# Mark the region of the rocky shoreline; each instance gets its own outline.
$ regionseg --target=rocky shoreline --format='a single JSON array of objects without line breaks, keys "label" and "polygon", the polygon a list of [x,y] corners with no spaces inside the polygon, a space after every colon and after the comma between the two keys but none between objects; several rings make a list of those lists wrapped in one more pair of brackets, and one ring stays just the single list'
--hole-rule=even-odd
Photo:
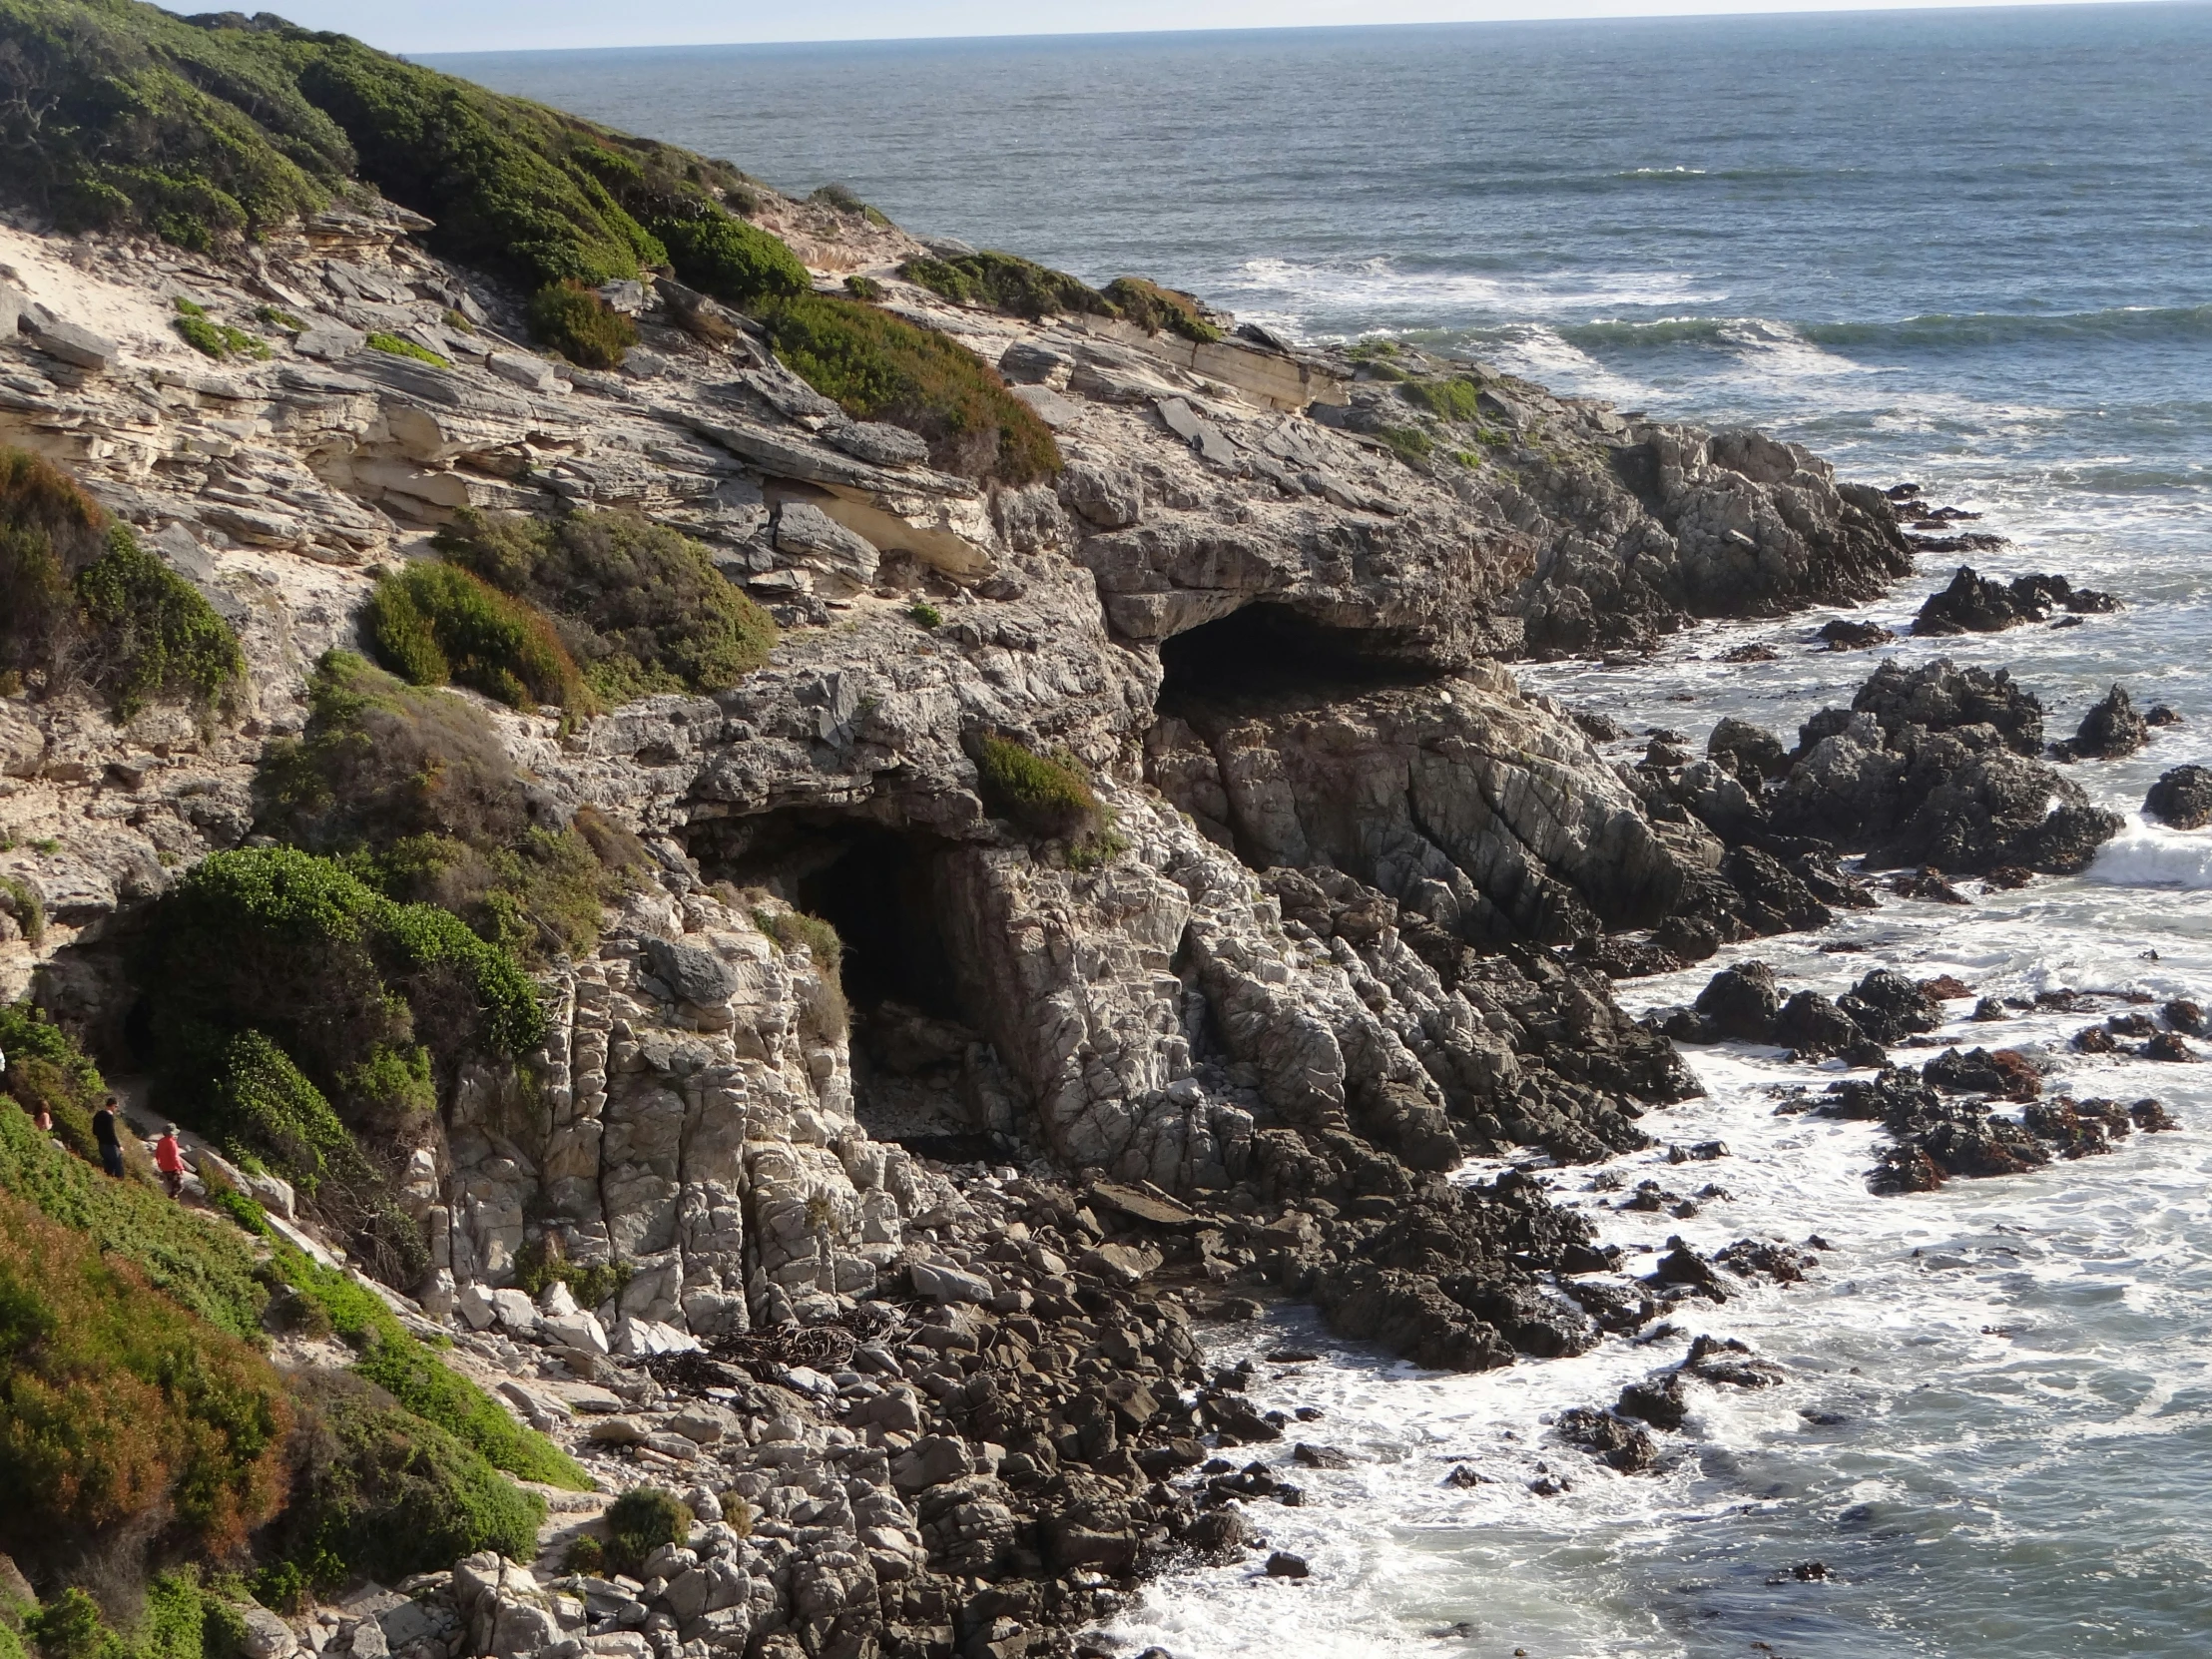
[{"label": "rocky shoreline", "polygon": [[[250,686],[232,721],[159,706],[119,726],[85,696],[20,689],[0,702],[1,979],[109,1052],[128,1051],[128,960],[148,909],[204,856],[262,836],[255,773],[273,741],[302,732],[315,662],[358,643],[362,601],[461,512],[633,511],[692,536],[787,632],[768,665],[715,696],[650,695],[581,721],[475,699],[549,823],[604,813],[640,839],[651,875],[609,912],[595,948],[539,975],[549,1036],[521,1070],[464,1072],[413,1149],[401,1198],[432,1265],[391,1301],[602,1486],[560,1498],[538,1565],[487,1558],[357,1598],[264,1641],[360,1659],[813,1659],[1072,1653],[1145,1576],[1253,1547],[1296,1485],[1236,1448],[1293,1442],[1298,1461],[1334,1467],[1326,1422],[1254,1407],[1236,1371],[1208,1371],[1202,1329],[1306,1298],[1344,1335],[1445,1370],[1582,1353],[1738,1276],[1804,1273],[1795,1250],[1747,1239],[1709,1260],[1677,1245],[1635,1279],[1536,1173],[1652,1145],[1645,1114],[1697,1092],[1676,1042],[1768,1041],[1866,1068],[1816,1108],[1884,1120],[1900,1144],[1876,1178],[1899,1190],[2023,1167],[2166,1124],[2155,1103],[2039,1102],[2015,1126],[1986,1108],[2026,1087],[1999,1050],[1892,1066],[1941,993],[1877,970],[1837,1002],[1732,966],[1689,1008],[1631,1021],[1609,986],[1880,902],[1865,870],[1905,866],[1921,892],[2079,870],[2120,826],[2046,757],[2041,706],[2002,672],[1886,663],[1795,741],[1724,721],[1699,755],[1671,732],[1616,766],[1589,721],[1515,683],[1510,662],[1641,650],[1700,619],[1766,617],[1875,598],[1958,515],[1850,481],[1795,444],[1633,417],[1462,362],[1288,347],[1251,328],[1202,344],[1084,315],[1026,319],[953,303],[896,274],[923,246],[857,212],[774,201],[823,281],[863,275],[895,312],[973,349],[1053,431],[1065,464],[1054,481],[1007,489],[936,470],[912,433],[851,418],[781,364],[757,324],[664,276],[605,290],[644,337],[621,373],[574,369],[527,347],[519,294],[424,252],[421,217],[378,203],[327,212],[226,264],[151,242],[0,227],[0,440],[61,461],[239,633]],[[1560,1432],[1618,1470],[1643,1467],[1691,1382],[1749,1388],[1773,1380],[1757,1358],[1709,1345]],[[978,766],[986,739],[1078,764],[1096,787],[1097,838],[1042,832],[1003,810]],[[612,1495],[636,1486],[681,1494],[696,1526],[624,1576],[564,1570]],[[1921,633],[2002,626],[2112,604],[2049,576],[1996,585],[1965,570],[1923,611]],[[171,327],[180,297],[205,314],[268,330],[269,355],[212,364]],[[597,1306],[514,1288],[520,1265],[548,1257],[625,1274]],[[2062,765],[2139,746],[2148,729],[2118,688],[2056,757]],[[2201,815],[2202,780],[2168,775],[2164,812]],[[1529,1164],[1471,1186],[1449,1174],[1477,1154]],[[836,923],[839,959],[786,924],[804,911]],[[2189,1053],[2180,1004],[2137,1035]]]}]

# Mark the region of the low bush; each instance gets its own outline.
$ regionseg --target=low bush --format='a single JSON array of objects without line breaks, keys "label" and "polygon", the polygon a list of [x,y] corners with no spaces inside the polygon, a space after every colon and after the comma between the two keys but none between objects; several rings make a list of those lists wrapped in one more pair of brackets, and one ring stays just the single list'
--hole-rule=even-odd
[{"label": "low bush", "polygon": [[[158,1572],[146,1586],[143,1604],[131,1628],[120,1633],[106,1622],[99,1604],[80,1586],[68,1586],[43,1606],[34,1606],[24,1619],[25,1630],[46,1659],[240,1659],[247,1629],[240,1609],[202,1582],[200,1568],[187,1564]],[[11,1654],[5,1640],[0,1640],[0,1657],[20,1659],[20,1647]]]},{"label": "low bush", "polygon": [[695,1516],[689,1506],[674,1493],[661,1488],[640,1486],[622,1493],[606,1510],[603,1521],[608,1535],[606,1554],[609,1562],[617,1571],[635,1574],[653,1551],[664,1544],[687,1545]]},{"label": "low bush", "polygon": [[528,306],[529,325],[536,338],[571,361],[587,368],[609,370],[620,368],[627,350],[639,342],[635,322],[581,282],[573,280],[540,288]]},{"label": "low bush", "polygon": [[244,1341],[258,1340],[268,1292],[255,1252],[234,1228],[174,1203],[157,1187],[113,1180],[90,1161],[55,1146],[23,1112],[0,1107],[0,1190],[28,1204],[49,1220],[87,1236],[103,1253],[136,1266],[148,1284],[214,1327]]},{"label": "low bush", "polygon": [[972,254],[912,260],[901,265],[897,275],[958,303],[993,308],[1035,321],[1066,311],[1112,317],[1120,312],[1113,300],[1067,274],[1009,254],[986,251]]},{"label": "low bush", "polygon": [[1121,315],[1154,335],[1165,330],[1201,343],[1220,341],[1223,330],[1206,318],[1195,296],[1159,285],[1143,277],[1125,276],[1114,279],[1102,292]]},{"label": "low bush", "polygon": [[256,1585],[264,1600],[298,1602],[312,1589],[334,1589],[360,1575],[391,1584],[417,1571],[442,1569],[469,1554],[489,1548],[513,1560],[530,1561],[546,1508],[542,1499],[517,1487],[457,1436],[414,1413],[371,1382],[339,1372],[304,1375],[297,1393],[302,1423],[290,1450],[291,1501],[260,1540],[272,1562]]},{"label": "low bush", "polygon": [[371,330],[366,336],[365,343],[368,348],[392,355],[404,357],[441,368],[451,368],[451,361],[442,354],[418,343],[382,330]]},{"label": "low bush", "polygon": [[1040,756],[1009,737],[991,735],[981,740],[977,757],[978,774],[986,804],[998,815],[1010,819],[1033,834],[1053,836],[1071,835],[1099,822],[1102,809],[1083,770],[1072,758]]},{"label": "low bush", "polygon": [[743,309],[811,292],[813,278],[790,248],[777,237],[713,207],[702,205],[694,215],[653,219],[652,226],[682,282],[727,304]]},{"label": "low bush", "polygon": [[1016,486],[1058,473],[1062,462],[1051,432],[1032,410],[1011,395],[995,371],[953,339],[855,301],[827,295],[809,294],[778,302],[761,313],[775,346],[786,364],[856,419],[879,420],[911,429],[929,444],[932,462],[942,470]]},{"label": "low bush", "polygon": [[466,570],[440,561],[419,560],[379,579],[363,612],[364,628],[376,657],[388,669],[415,686],[463,685],[519,710],[550,704],[588,713],[589,699],[586,686],[549,620],[533,607],[499,592]]},{"label": "low bush", "polygon": [[74,683],[88,685],[106,697],[118,719],[130,719],[154,699],[174,697],[212,708],[243,679],[244,665],[236,637],[196,591],[140,545],[130,527],[115,523],[72,479],[44,459],[19,450],[0,448],[0,670],[28,683],[35,677],[50,692]]},{"label": "low bush", "polygon": [[933,605],[925,601],[916,601],[908,607],[907,616],[925,629],[934,629],[942,625],[944,619],[942,613]]},{"label": "low bush", "polygon": [[772,618],[721,574],[703,546],[634,513],[583,510],[550,520],[464,510],[435,540],[445,557],[500,591],[549,616],[560,641],[599,700],[613,704],[660,692],[710,693],[732,687],[767,661],[779,638]]},{"label": "low bush", "polygon": [[105,1255],[93,1237],[57,1223],[21,1197],[0,1194],[0,1547],[35,1560],[59,1544],[71,1547],[136,1526],[164,1532],[180,1546],[217,1557],[239,1548],[279,1506],[285,1484],[280,1446],[292,1423],[282,1382],[258,1353],[156,1292],[131,1261]]},{"label": "low bush", "polygon": [[854,274],[844,277],[845,289],[853,298],[870,303],[879,302],[884,296],[886,291],[881,282],[864,275]]},{"label": "low bush", "polygon": [[566,1286],[580,1307],[594,1310],[618,1295],[633,1274],[628,1265],[617,1262],[578,1263],[567,1258],[556,1235],[548,1234],[526,1243],[515,1259],[514,1286],[534,1299],[555,1282]]},{"label": "low bush", "polygon": [[1445,378],[1408,380],[1399,385],[1399,393],[1408,401],[1443,419],[1470,423],[1478,419],[1479,385],[1464,377]]},{"label": "low bush", "polygon": [[318,853],[342,854],[350,871],[394,900],[432,903],[460,915],[477,934],[533,964],[558,951],[578,954],[596,940],[603,906],[630,890],[649,857],[633,836],[587,807],[568,830],[533,825],[528,789],[480,708],[443,692],[411,688],[347,653],[331,653],[309,681],[309,717],[301,737],[270,745],[257,778],[258,823],[265,831]]}]

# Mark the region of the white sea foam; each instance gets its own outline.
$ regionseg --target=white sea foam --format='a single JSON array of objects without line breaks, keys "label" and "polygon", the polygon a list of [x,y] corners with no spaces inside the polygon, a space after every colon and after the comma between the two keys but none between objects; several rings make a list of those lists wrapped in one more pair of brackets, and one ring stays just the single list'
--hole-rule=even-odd
[{"label": "white sea foam", "polygon": [[2105,843],[2086,872],[2088,879],[2113,886],[2185,888],[2195,890],[2212,890],[2212,830],[2179,830],[2149,824],[2137,818],[2117,837]]},{"label": "white sea foam", "polygon": [[1622,306],[1720,303],[1727,295],[1689,275],[1659,272],[1594,273],[1573,271],[1499,276],[1463,272],[1405,271],[1390,259],[1379,258],[1342,266],[1324,266],[1279,259],[1259,259],[1244,263],[1227,283],[1224,297],[1233,304],[1262,305],[1299,317],[1354,315],[1368,319],[1363,326],[1383,326],[1417,319],[1421,326],[1452,326],[1510,318],[1565,315]]}]

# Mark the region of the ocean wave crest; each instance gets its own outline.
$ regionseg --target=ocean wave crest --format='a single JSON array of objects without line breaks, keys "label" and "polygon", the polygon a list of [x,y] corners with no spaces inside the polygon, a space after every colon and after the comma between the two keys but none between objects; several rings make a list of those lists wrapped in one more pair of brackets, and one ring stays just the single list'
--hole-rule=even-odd
[{"label": "ocean wave crest", "polygon": [[2179,888],[2193,890],[2212,890],[2212,833],[2176,830],[2153,826],[2136,819],[2117,836],[2104,844],[2084,874],[2087,879],[2112,886]]},{"label": "ocean wave crest", "polygon": [[1843,321],[1802,324],[1804,336],[1824,345],[1976,348],[2048,341],[2103,338],[2141,342],[2212,340],[2212,304],[2178,307],[2116,307],[2072,313],[1934,313],[1890,321]]}]

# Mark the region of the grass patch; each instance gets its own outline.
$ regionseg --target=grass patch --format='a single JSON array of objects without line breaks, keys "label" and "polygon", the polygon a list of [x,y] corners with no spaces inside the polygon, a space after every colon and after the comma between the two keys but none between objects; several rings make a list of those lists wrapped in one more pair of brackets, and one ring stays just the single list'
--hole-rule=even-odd
[{"label": "grass patch", "polygon": [[236,636],[197,592],[141,546],[129,526],[117,523],[53,463],[24,451],[0,448],[0,670],[52,692],[80,683],[105,696],[118,720],[129,720],[156,699],[179,698],[208,710],[229,696],[245,674]]},{"label": "grass patch", "polygon": [[134,1264],[149,1284],[214,1327],[242,1340],[256,1340],[268,1292],[253,1251],[236,1230],[179,1206],[157,1188],[110,1179],[95,1164],[56,1147],[22,1112],[0,1107],[0,1187],[55,1222],[88,1236],[103,1252]]},{"label": "grass patch", "polygon": [[790,367],[856,419],[884,421],[911,429],[929,444],[932,462],[942,470],[1019,486],[1057,473],[1062,463],[1050,430],[1032,410],[1011,395],[996,372],[954,340],[858,302],[828,295],[807,294],[776,302],[761,313],[779,354]]},{"label": "grass patch", "polygon": [[144,1522],[185,1548],[218,1556],[235,1550],[277,1509],[284,1490],[281,1445],[292,1421],[281,1382],[259,1354],[158,1293],[129,1259],[104,1255],[93,1237],[57,1223],[23,1198],[0,1195],[0,1538],[11,1553],[39,1557],[58,1544],[81,1544]]},{"label": "grass patch", "polygon": [[1416,427],[1382,426],[1375,435],[1384,442],[1399,459],[1409,465],[1418,465],[1427,461],[1434,453],[1435,443],[1428,433]]},{"label": "grass patch", "polygon": [[267,325],[295,333],[303,331],[308,325],[299,318],[274,304],[263,304],[256,312],[257,319]]},{"label": "grass patch", "polygon": [[435,542],[446,558],[493,588],[549,616],[557,639],[597,698],[610,705],[661,692],[712,693],[735,685],[767,661],[779,638],[773,619],[718,571],[702,545],[634,513],[583,510],[550,520],[463,510]]},{"label": "grass patch", "polygon": [[1462,422],[1475,422],[1478,418],[1479,385],[1464,377],[1406,380],[1399,386],[1399,393],[1409,402],[1443,419]]},{"label": "grass patch", "polygon": [[985,250],[979,253],[908,261],[898,268],[898,276],[960,304],[991,308],[1034,320],[1065,312],[1112,316],[1121,314],[1113,300],[1069,275],[1013,255]]},{"label": "grass patch", "polygon": [[572,280],[540,288],[528,305],[528,323],[538,340],[577,364],[593,369],[610,370],[620,368],[628,349],[637,344],[639,336],[634,322],[580,282]]},{"label": "grass patch", "polygon": [[217,322],[197,303],[181,296],[172,301],[179,313],[175,326],[185,340],[206,355],[221,360],[241,355],[262,361],[271,355],[268,343],[245,331]]},{"label": "grass patch", "polygon": [[365,343],[369,348],[389,354],[418,361],[443,369],[452,367],[449,359],[432,349],[385,331],[377,330],[366,334]]},{"label": "grass patch", "polygon": [[1206,318],[1196,296],[1162,286],[1143,277],[1123,276],[1108,284],[1102,294],[1123,317],[1154,335],[1166,331],[1200,343],[1218,342],[1224,337],[1221,328]]},{"label": "grass patch", "polygon": [[419,559],[379,579],[363,611],[363,627],[380,664],[416,686],[464,685],[514,709],[527,711],[547,703],[580,713],[591,712],[591,700],[584,680],[548,618],[533,606],[502,593],[459,565]]}]

